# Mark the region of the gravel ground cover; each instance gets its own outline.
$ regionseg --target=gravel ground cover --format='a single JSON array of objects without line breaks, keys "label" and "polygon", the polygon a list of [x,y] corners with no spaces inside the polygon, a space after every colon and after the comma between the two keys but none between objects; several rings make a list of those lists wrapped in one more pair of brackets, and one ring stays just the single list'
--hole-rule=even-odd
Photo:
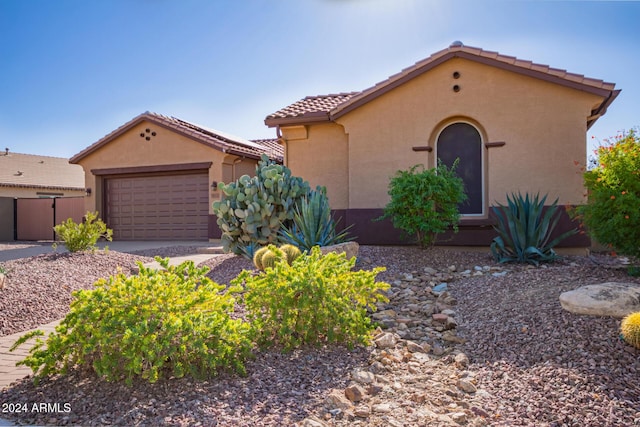
[{"label": "gravel ground cover", "polygon": [[[277,426],[288,425],[323,426],[518,425],[535,426],[640,426],[640,351],[623,344],[618,337],[619,320],[576,315],[562,311],[558,301],[559,293],[583,285],[608,281],[640,282],[614,267],[615,259],[600,257],[569,257],[546,267],[507,266],[506,274],[457,277],[449,282],[450,293],[457,301],[455,308],[459,343],[449,343],[440,355],[428,350],[407,355],[408,341],[399,339],[396,348],[359,348],[352,352],[340,347],[305,348],[287,354],[263,351],[247,364],[247,378],[224,373],[200,383],[189,378],[164,380],[153,385],[136,381],[132,387],[104,382],[85,370],[77,370],[64,377],[45,379],[36,388],[28,377],[0,392],[0,403],[68,403],[71,411],[6,413],[0,415],[20,423],[42,425],[158,425]],[[9,284],[0,294],[3,334],[35,327],[24,318],[34,316],[40,324],[65,315],[71,290],[90,287],[95,279],[133,266],[137,260],[149,261],[151,255],[176,256],[184,248],[168,248],[158,251],[133,254],[108,253],[48,255],[8,262]],[[365,268],[383,264],[389,269],[378,277],[402,287],[400,279],[421,274],[427,268],[446,270],[455,265],[457,271],[479,267],[497,267],[486,253],[434,249],[425,251],[408,247],[361,247],[359,266]],[[327,411],[327,399],[335,392],[352,386],[356,370],[375,371],[375,382],[369,385],[366,401],[360,402],[355,411]],[[243,268],[252,268],[248,259],[223,254],[208,261],[211,278],[225,284]],[[404,292],[394,292],[388,307],[401,312],[406,301]],[[403,334],[412,332],[405,324]]]}]

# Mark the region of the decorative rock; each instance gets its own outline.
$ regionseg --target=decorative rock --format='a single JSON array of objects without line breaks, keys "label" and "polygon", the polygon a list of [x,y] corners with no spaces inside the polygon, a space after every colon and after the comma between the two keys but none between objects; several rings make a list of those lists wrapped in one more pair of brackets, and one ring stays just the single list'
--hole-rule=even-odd
[{"label": "decorative rock", "polygon": [[374,384],[372,384],[367,387],[367,393],[371,396],[375,396],[382,392],[384,388],[382,386]]},{"label": "decorative rock", "polygon": [[368,406],[364,405],[360,405],[356,407],[354,411],[354,415],[361,418],[366,418],[370,416],[371,410]]},{"label": "decorative rock", "polygon": [[5,280],[6,276],[4,275],[6,274],[0,273],[0,289],[2,289],[4,288]]},{"label": "decorative rock", "polygon": [[323,247],[320,248],[322,254],[325,255],[330,252],[345,253],[347,259],[351,259],[353,257],[357,257],[359,250],[359,244],[355,242],[347,242]]},{"label": "decorative rock", "polygon": [[325,405],[329,412],[336,409],[345,410],[349,410],[353,408],[353,404],[347,398],[343,392],[337,390],[333,390],[327,397],[325,401]]},{"label": "decorative rock", "polygon": [[378,413],[390,413],[392,409],[390,404],[386,403],[381,403],[372,406],[372,411]]},{"label": "decorative rock", "polygon": [[454,413],[450,413],[448,414],[451,419],[455,422],[459,424],[464,424],[467,420],[467,415],[463,412],[458,412]]},{"label": "decorative rock", "polygon": [[631,283],[608,282],[601,284],[584,286],[574,290],[562,293],[560,296],[560,301],[562,308],[572,313],[621,318],[629,314],[640,310],[640,286]]},{"label": "decorative rock", "polygon": [[305,419],[300,423],[300,427],[327,427],[327,424],[321,420],[314,416],[312,416]]},{"label": "decorative rock", "polygon": [[365,399],[366,393],[366,392],[361,386],[357,385],[351,385],[345,389],[345,396],[352,402],[359,402]]},{"label": "decorative rock", "polygon": [[391,348],[396,346],[397,340],[393,333],[382,333],[374,339],[374,342],[378,348]]},{"label": "decorative rock", "polygon": [[444,354],[444,349],[442,345],[436,342],[435,342],[432,347],[432,353],[437,356]]},{"label": "decorative rock", "polygon": [[467,355],[463,353],[460,353],[456,355],[454,359],[455,363],[459,368],[463,368],[468,366],[469,362]]},{"label": "decorative rock", "polygon": [[433,314],[432,317],[433,321],[439,323],[443,324],[446,323],[449,317],[445,314],[439,313],[435,313],[437,314]]},{"label": "decorative rock", "polygon": [[477,389],[472,383],[466,380],[462,379],[459,379],[456,385],[459,389],[467,393],[474,393],[478,390]]},{"label": "decorative rock", "polygon": [[439,293],[446,291],[448,287],[448,284],[445,282],[443,282],[432,288],[432,292]]},{"label": "decorative rock", "polygon": [[406,343],[408,351],[412,352],[413,353],[420,352],[424,352],[425,351],[422,345],[419,344],[412,341],[407,341]]},{"label": "decorative rock", "polygon": [[371,384],[375,382],[375,375],[372,373],[367,371],[361,370],[354,370],[351,375],[352,380],[358,383],[363,384]]}]

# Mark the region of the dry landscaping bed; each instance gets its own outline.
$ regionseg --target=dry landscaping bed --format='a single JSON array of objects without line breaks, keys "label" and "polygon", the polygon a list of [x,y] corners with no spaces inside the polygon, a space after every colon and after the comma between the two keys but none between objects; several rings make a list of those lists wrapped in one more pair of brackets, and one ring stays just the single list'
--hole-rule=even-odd
[{"label": "dry landscaping bed", "polygon": [[[285,355],[275,351],[259,353],[247,365],[248,377],[223,374],[201,383],[187,378],[160,381],[153,385],[138,381],[131,387],[102,381],[90,373],[79,369],[66,376],[43,380],[37,388],[27,378],[0,392],[0,402],[49,402],[70,405],[71,412],[0,414],[19,423],[62,425],[162,425],[275,426],[299,424],[309,426],[410,426],[439,425],[624,426],[640,425],[640,352],[618,340],[619,320],[575,315],[562,310],[558,301],[559,293],[587,284],[609,281],[635,281],[619,269],[610,268],[609,257],[569,257],[545,267],[497,266],[487,254],[437,249],[424,251],[413,247],[361,247],[359,266],[366,268],[384,264],[389,270],[378,277],[391,283],[390,302],[379,310],[375,317],[384,325],[374,346],[349,351],[340,347],[304,348]],[[95,278],[133,267],[136,260],[148,261],[150,255],[176,255],[187,249],[168,249],[131,255],[111,251],[107,253],[47,255],[4,263],[10,282],[0,293],[2,336],[64,316],[72,289],[90,288]],[[251,264],[240,256],[220,255],[207,262],[214,280],[225,283]],[[433,294],[431,287],[446,282],[446,292]]]}]

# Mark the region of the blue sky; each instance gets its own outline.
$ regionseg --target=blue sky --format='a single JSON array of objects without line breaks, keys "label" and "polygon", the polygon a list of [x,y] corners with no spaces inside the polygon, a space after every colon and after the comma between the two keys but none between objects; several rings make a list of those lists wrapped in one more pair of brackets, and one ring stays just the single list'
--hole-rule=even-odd
[{"label": "blue sky", "polygon": [[275,137],[275,131],[263,125],[265,116],[305,96],[365,89],[456,41],[616,83],[623,92],[587,135],[601,140],[640,124],[640,32],[637,27],[640,16],[640,2],[526,1],[335,0],[0,0],[0,151],[6,146],[15,152],[70,157],[145,110],[173,116],[250,139]]}]

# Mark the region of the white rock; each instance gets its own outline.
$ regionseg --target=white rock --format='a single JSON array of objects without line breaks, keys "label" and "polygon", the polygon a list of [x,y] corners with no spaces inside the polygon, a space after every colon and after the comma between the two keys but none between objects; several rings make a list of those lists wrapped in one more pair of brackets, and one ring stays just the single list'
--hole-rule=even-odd
[{"label": "white rock", "polygon": [[376,404],[372,406],[372,411],[378,413],[387,413],[391,412],[392,409],[390,404],[386,403],[379,403],[381,404]]},{"label": "white rock", "polygon": [[363,384],[370,384],[375,382],[375,376],[373,373],[366,371],[357,369],[352,372],[351,376],[352,380],[358,383]]},{"label": "white rock", "polygon": [[560,296],[560,301],[562,308],[572,313],[621,318],[631,313],[640,311],[640,286],[632,283],[606,282],[601,284],[584,286],[574,290],[562,293]]},{"label": "white rock", "polygon": [[395,346],[397,342],[397,340],[395,336],[391,333],[383,333],[374,339],[375,344],[379,348],[391,348]]},{"label": "white rock", "polygon": [[357,256],[359,252],[359,244],[355,242],[347,242],[334,245],[322,247],[320,249],[322,254],[326,254],[330,252],[342,253],[346,253],[346,258],[350,259]]}]

